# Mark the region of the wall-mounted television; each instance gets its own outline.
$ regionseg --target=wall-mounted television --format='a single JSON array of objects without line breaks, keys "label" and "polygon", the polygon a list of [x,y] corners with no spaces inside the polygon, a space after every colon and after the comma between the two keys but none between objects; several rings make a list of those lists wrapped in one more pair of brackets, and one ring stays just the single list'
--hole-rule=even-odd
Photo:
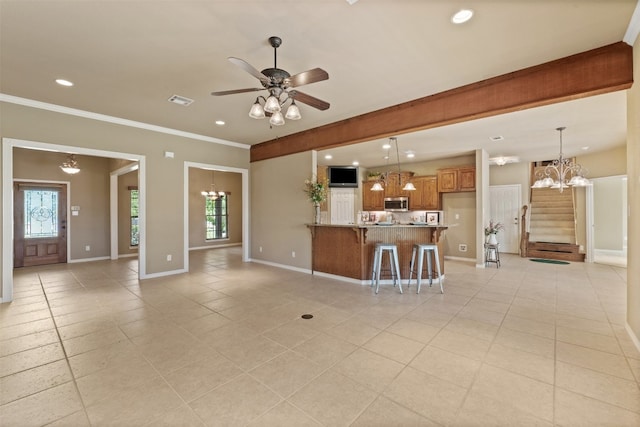
[{"label": "wall-mounted television", "polygon": [[358,171],[358,167],[352,166],[328,166],[328,177],[329,187],[348,188],[358,188],[358,178],[359,174]]}]

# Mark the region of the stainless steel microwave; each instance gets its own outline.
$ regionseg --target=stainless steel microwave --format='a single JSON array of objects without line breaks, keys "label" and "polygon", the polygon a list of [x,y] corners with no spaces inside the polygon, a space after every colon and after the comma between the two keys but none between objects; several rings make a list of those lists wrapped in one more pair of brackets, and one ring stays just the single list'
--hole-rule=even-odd
[{"label": "stainless steel microwave", "polygon": [[408,197],[394,197],[392,198],[384,198],[384,211],[400,212],[409,211],[409,201]]}]

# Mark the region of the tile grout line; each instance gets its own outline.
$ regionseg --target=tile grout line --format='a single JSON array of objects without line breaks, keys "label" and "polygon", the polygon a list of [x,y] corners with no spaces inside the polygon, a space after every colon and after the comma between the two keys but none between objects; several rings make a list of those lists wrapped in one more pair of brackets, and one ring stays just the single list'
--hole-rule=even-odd
[{"label": "tile grout line", "polygon": [[[67,353],[60,334],[59,329],[52,311],[48,296],[44,286],[42,280],[40,273],[38,273],[38,279],[52,320],[56,334],[66,362],[69,373],[77,395],[82,405],[84,414],[87,421],[91,424],[88,415],[85,402],[80,391],[77,383],[76,378],[71,367]],[[72,414],[68,414],[67,416]],[[56,420],[57,421],[61,419]]]}]

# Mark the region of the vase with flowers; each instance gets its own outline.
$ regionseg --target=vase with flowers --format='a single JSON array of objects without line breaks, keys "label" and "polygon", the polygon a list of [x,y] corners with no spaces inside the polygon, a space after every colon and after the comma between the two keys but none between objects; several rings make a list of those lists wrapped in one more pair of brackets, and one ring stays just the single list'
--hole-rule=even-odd
[{"label": "vase with flowers", "polygon": [[304,184],[305,184],[304,190],[308,197],[309,201],[313,203],[314,209],[314,223],[319,225],[320,221],[320,204],[326,201],[327,197],[327,183],[316,179],[312,180],[307,179]]},{"label": "vase with flowers", "polygon": [[492,244],[498,244],[497,237],[496,235],[499,231],[504,229],[504,225],[499,222],[494,223],[491,219],[489,226],[485,227],[485,235],[487,239],[485,243]]}]

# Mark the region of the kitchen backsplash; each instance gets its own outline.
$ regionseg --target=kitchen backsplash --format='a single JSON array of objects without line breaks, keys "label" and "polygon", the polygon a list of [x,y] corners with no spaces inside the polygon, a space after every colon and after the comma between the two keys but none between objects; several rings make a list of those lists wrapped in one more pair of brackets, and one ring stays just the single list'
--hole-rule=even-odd
[{"label": "kitchen backsplash", "polygon": [[426,223],[432,225],[441,225],[445,223],[444,212],[442,211],[422,211],[395,212],[375,211],[362,211],[358,213],[358,224],[367,224],[379,222],[391,222],[401,224],[406,224],[416,222]]}]

